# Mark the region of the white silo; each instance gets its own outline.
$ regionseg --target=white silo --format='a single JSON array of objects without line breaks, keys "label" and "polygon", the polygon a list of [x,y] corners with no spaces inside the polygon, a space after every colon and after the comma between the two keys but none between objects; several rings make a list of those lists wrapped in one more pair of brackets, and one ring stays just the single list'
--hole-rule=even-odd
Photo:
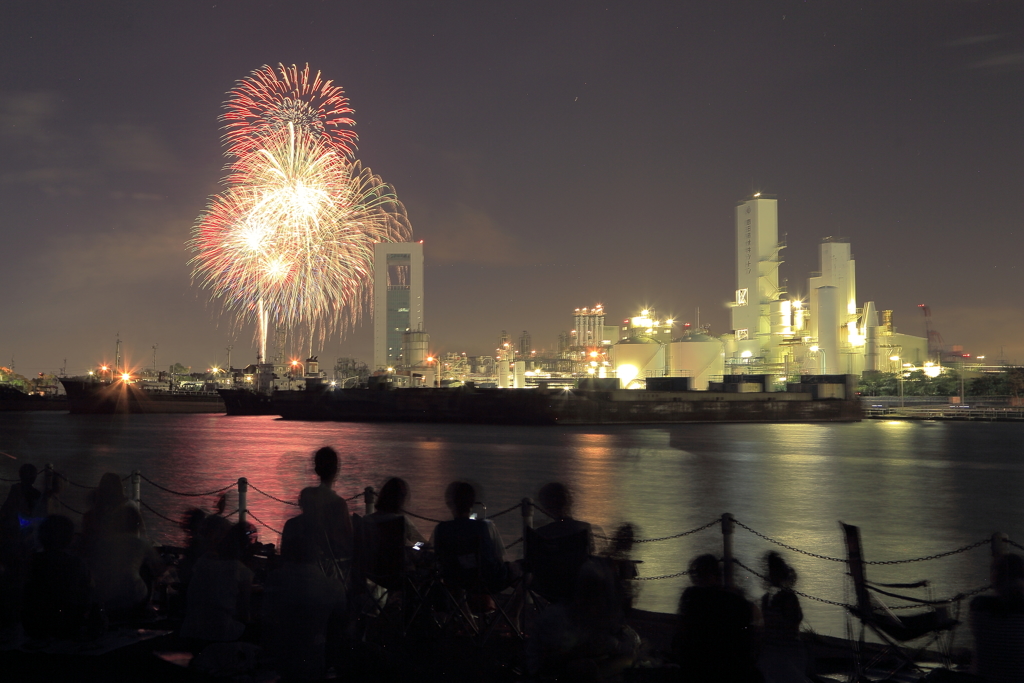
[{"label": "white silo", "polygon": [[818,297],[818,353],[822,355],[819,368],[820,374],[836,374],[841,366],[838,355],[839,351],[839,332],[840,322],[839,299],[840,292],[839,288],[830,285],[817,288]]},{"label": "white silo", "polygon": [[710,378],[724,375],[724,352],[725,346],[722,341],[701,333],[696,333],[671,343],[670,355],[671,361],[670,374],[676,376],[687,376],[691,378],[689,387],[696,390],[707,390]]},{"label": "white silo", "polygon": [[622,381],[622,388],[636,388],[637,384],[629,385],[635,380],[644,380],[649,376],[660,377],[665,376],[665,350],[663,344],[655,342],[621,342],[612,347],[612,357],[617,377]]}]

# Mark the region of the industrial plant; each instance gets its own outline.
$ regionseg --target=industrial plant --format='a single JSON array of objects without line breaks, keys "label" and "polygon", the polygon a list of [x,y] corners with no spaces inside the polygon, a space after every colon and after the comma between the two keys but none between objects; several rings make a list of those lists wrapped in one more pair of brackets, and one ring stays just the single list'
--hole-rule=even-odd
[{"label": "industrial plant", "polygon": [[582,380],[593,380],[603,387],[648,388],[650,378],[687,378],[676,384],[692,390],[714,389],[728,375],[764,376],[765,391],[778,391],[808,375],[856,375],[916,368],[938,375],[941,359],[932,337],[911,336],[896,331],[892,311],[876,306],[874,301],[858,302],[855,264],[849,240],[828,237],[820,244],[820,271],[808,277],[807,298],[792,296],[779,281],[784,243],[779,240],[777,198],[759,192],[737,203],[735,214],[736,260],[736,289],[730,300],[732,332],[713,337],[708,326],[685,324],[658,316],[653,309],[638,310],[619,325],[607,323],[602,303],[573,310],[571,331],[560,334],[555,349],[537,353],[526,330],[517,337],[502,329],[493,355],[469,356],[463,353],[431,354],[423,316],[423,243],[378,244],[375,251],[374,369],[377,375],[387,375],[394,386],[457,386],[468,381],[482,387],[575,386]]}]

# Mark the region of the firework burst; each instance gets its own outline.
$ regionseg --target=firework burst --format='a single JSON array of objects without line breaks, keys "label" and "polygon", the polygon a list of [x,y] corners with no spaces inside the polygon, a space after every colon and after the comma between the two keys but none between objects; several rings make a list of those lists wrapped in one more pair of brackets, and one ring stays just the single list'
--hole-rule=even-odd
[{"label": "firework burst", "polygon": [[357,136],[351,129],[356,122],[347,115],[354,113],[342,88],[322,79],[319,72],[312,76],[308,64],[301,70],[295,64],[289,67],[279,64],[277,72],[267,64],[253,71],[250,77],[237,82],[224,105],[226,111],[221,116],[224,126],[224,136],[228,155],[241,157],[259,148],[263,137],[282,132],[291,123],[301,135],[323,140],[340,153],[349,156],[353,155]]},{"label": "firework burst", "polygon": [[[353,326],[372,303],[373,245],[378,242],[407,241],[412,234],[404,209],[391,187],[351,157],[349,148],[337,142],[337,127],[287,118],[300,111],[318,111],[317,99],[294,99],[243,126],[241,118],[229,119],[225,141],[230,162],[224,191],[212,197],[195,224],[189,246],[192,251],[193,278],[240,319],[256,321],[261,355],[265,357],[268,326],[282,327],[302,338],[302,330],[323,335]],[[308,67],[302,72],[283,69],[284,81],[264,81],[269,89],[260,99],[251,91],[249,101],[284,102],[273,83],[295,83],[297,75],[308,84]],[[318,75],[309,85],[319,94],[329,87],[340,95],[340,89],[321,82]],[[268,66],[254,72],[268,79],[276,74]],[[228,103],[238,101],[239,84]],[[253,79],[247,79],[247,88],[255,88]],[[312,90],[297,89],[309,97]]]}]

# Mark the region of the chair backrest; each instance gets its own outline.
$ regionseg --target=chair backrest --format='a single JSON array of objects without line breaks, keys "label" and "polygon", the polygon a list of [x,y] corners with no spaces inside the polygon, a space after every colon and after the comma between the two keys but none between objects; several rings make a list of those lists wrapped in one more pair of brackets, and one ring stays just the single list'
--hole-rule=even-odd
[{"label": "chair backrest", "polygon": [[581,567],[589,556],[591,530],[585,528],[564,536],[552,538],[545,537],[535,529],[527,528],[524,537],[524,561],[525,569],[532,574],[531,588],[537,593],[552,601],[565,601],[572,597],[575,582]]},{"label": "chair backrest", "polygon": [[485,522],[478,520],[467,520],[458,519],[439,523],[434,532],[434,548],[440,573],[445,582],[463,589],[475,589],[481,586],[490,568],[485,554],[494,554],[490,544],[490,533]]},{"label": "chair backrest", "polygon": [[364,569],[369,576],[389,576],[401,573],[405,567],[405,528],[406,520],[401,515],[393,518],[378,521],[371,517],[363,518],[362,523],[366,554],[365,558]]}]

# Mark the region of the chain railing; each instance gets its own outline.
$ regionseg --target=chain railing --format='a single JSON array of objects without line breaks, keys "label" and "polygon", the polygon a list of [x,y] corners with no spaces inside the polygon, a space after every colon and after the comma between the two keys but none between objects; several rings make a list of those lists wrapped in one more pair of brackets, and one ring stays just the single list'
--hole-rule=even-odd
[{"label": "chain railing", "polygon": [[[736,565],[762,580],[767,578],[732,556],[732,526],[737,526],[768,542],[793,552],[824,561],[844,563],[848,560],[805,550],[763,533],[734,518],[729,513],[700,526],[674,534],[651,538],[633,539],[636,544],[662,542],[683,538],[704,531],[718,525],[722,525],[724,558],[727,584],[732,582],[730,566]],[[243,479],[211,491],[199,492],[185,492],[166,487],[136,471],[121,481],[132,481],[132,499],[149,513],[177,526],[179,521],[166,516],[141,499],[137,482],[144,481],[162,492],[182,497],[197,498],[214,496],[237,486],[239,490],[239,508],[225,517],[238,515],[240,521],[244,521],[247,515],[264,527],[277,534],[282,533],[265,522],[248,508],[245,490],[250,489],[282,505],[298,507],[298,503],[281,498],[262,489]],[[995,534],[992,539],[984,539],[953,550],[908,559],[863,561],[863,565],[899,565],[939,559],[966,552],[993,543],[993,552],[1001,552],[996,545],[999,541],[1024,551],[1024,545],[1010,539],[1003,534]],[[523,515],[524,535],[505,545],[504,549],[509,550],[523,543],[527,526],[533,526],[533,511],[538,511],[554,520],[556,516],[526,498],[486,518],[495,519],[519,509]],[[884,595],[908,601],[912,604],[889,607],[895,610],[957,602],[988,590],[990,586],[986,585],[944,600],[924,600],[887,592],[875,586],[870,588]],[[367,515],[372,511],[376,492],[369,486],[364,491],[345,498],[346,503],[355,501],[361,497],[366,501]],[[663,575],[633,577],[634,581],[652,581],[676,579],[688,575],[688,570]],[[846,603],[818,597],[794,590],[797,595],[807,599],[848,609],[853,607]],[[96,488],[70,480],[48,467],[49,476],[58,476],[73,486],[89,490]],[[443,521],[402,509],[404,514],[416,519],[436,524]],[[82,512],[58,500],[63,508],[80,515]],[[614,537],[594,534],[596,538],[613,542]]]}]

